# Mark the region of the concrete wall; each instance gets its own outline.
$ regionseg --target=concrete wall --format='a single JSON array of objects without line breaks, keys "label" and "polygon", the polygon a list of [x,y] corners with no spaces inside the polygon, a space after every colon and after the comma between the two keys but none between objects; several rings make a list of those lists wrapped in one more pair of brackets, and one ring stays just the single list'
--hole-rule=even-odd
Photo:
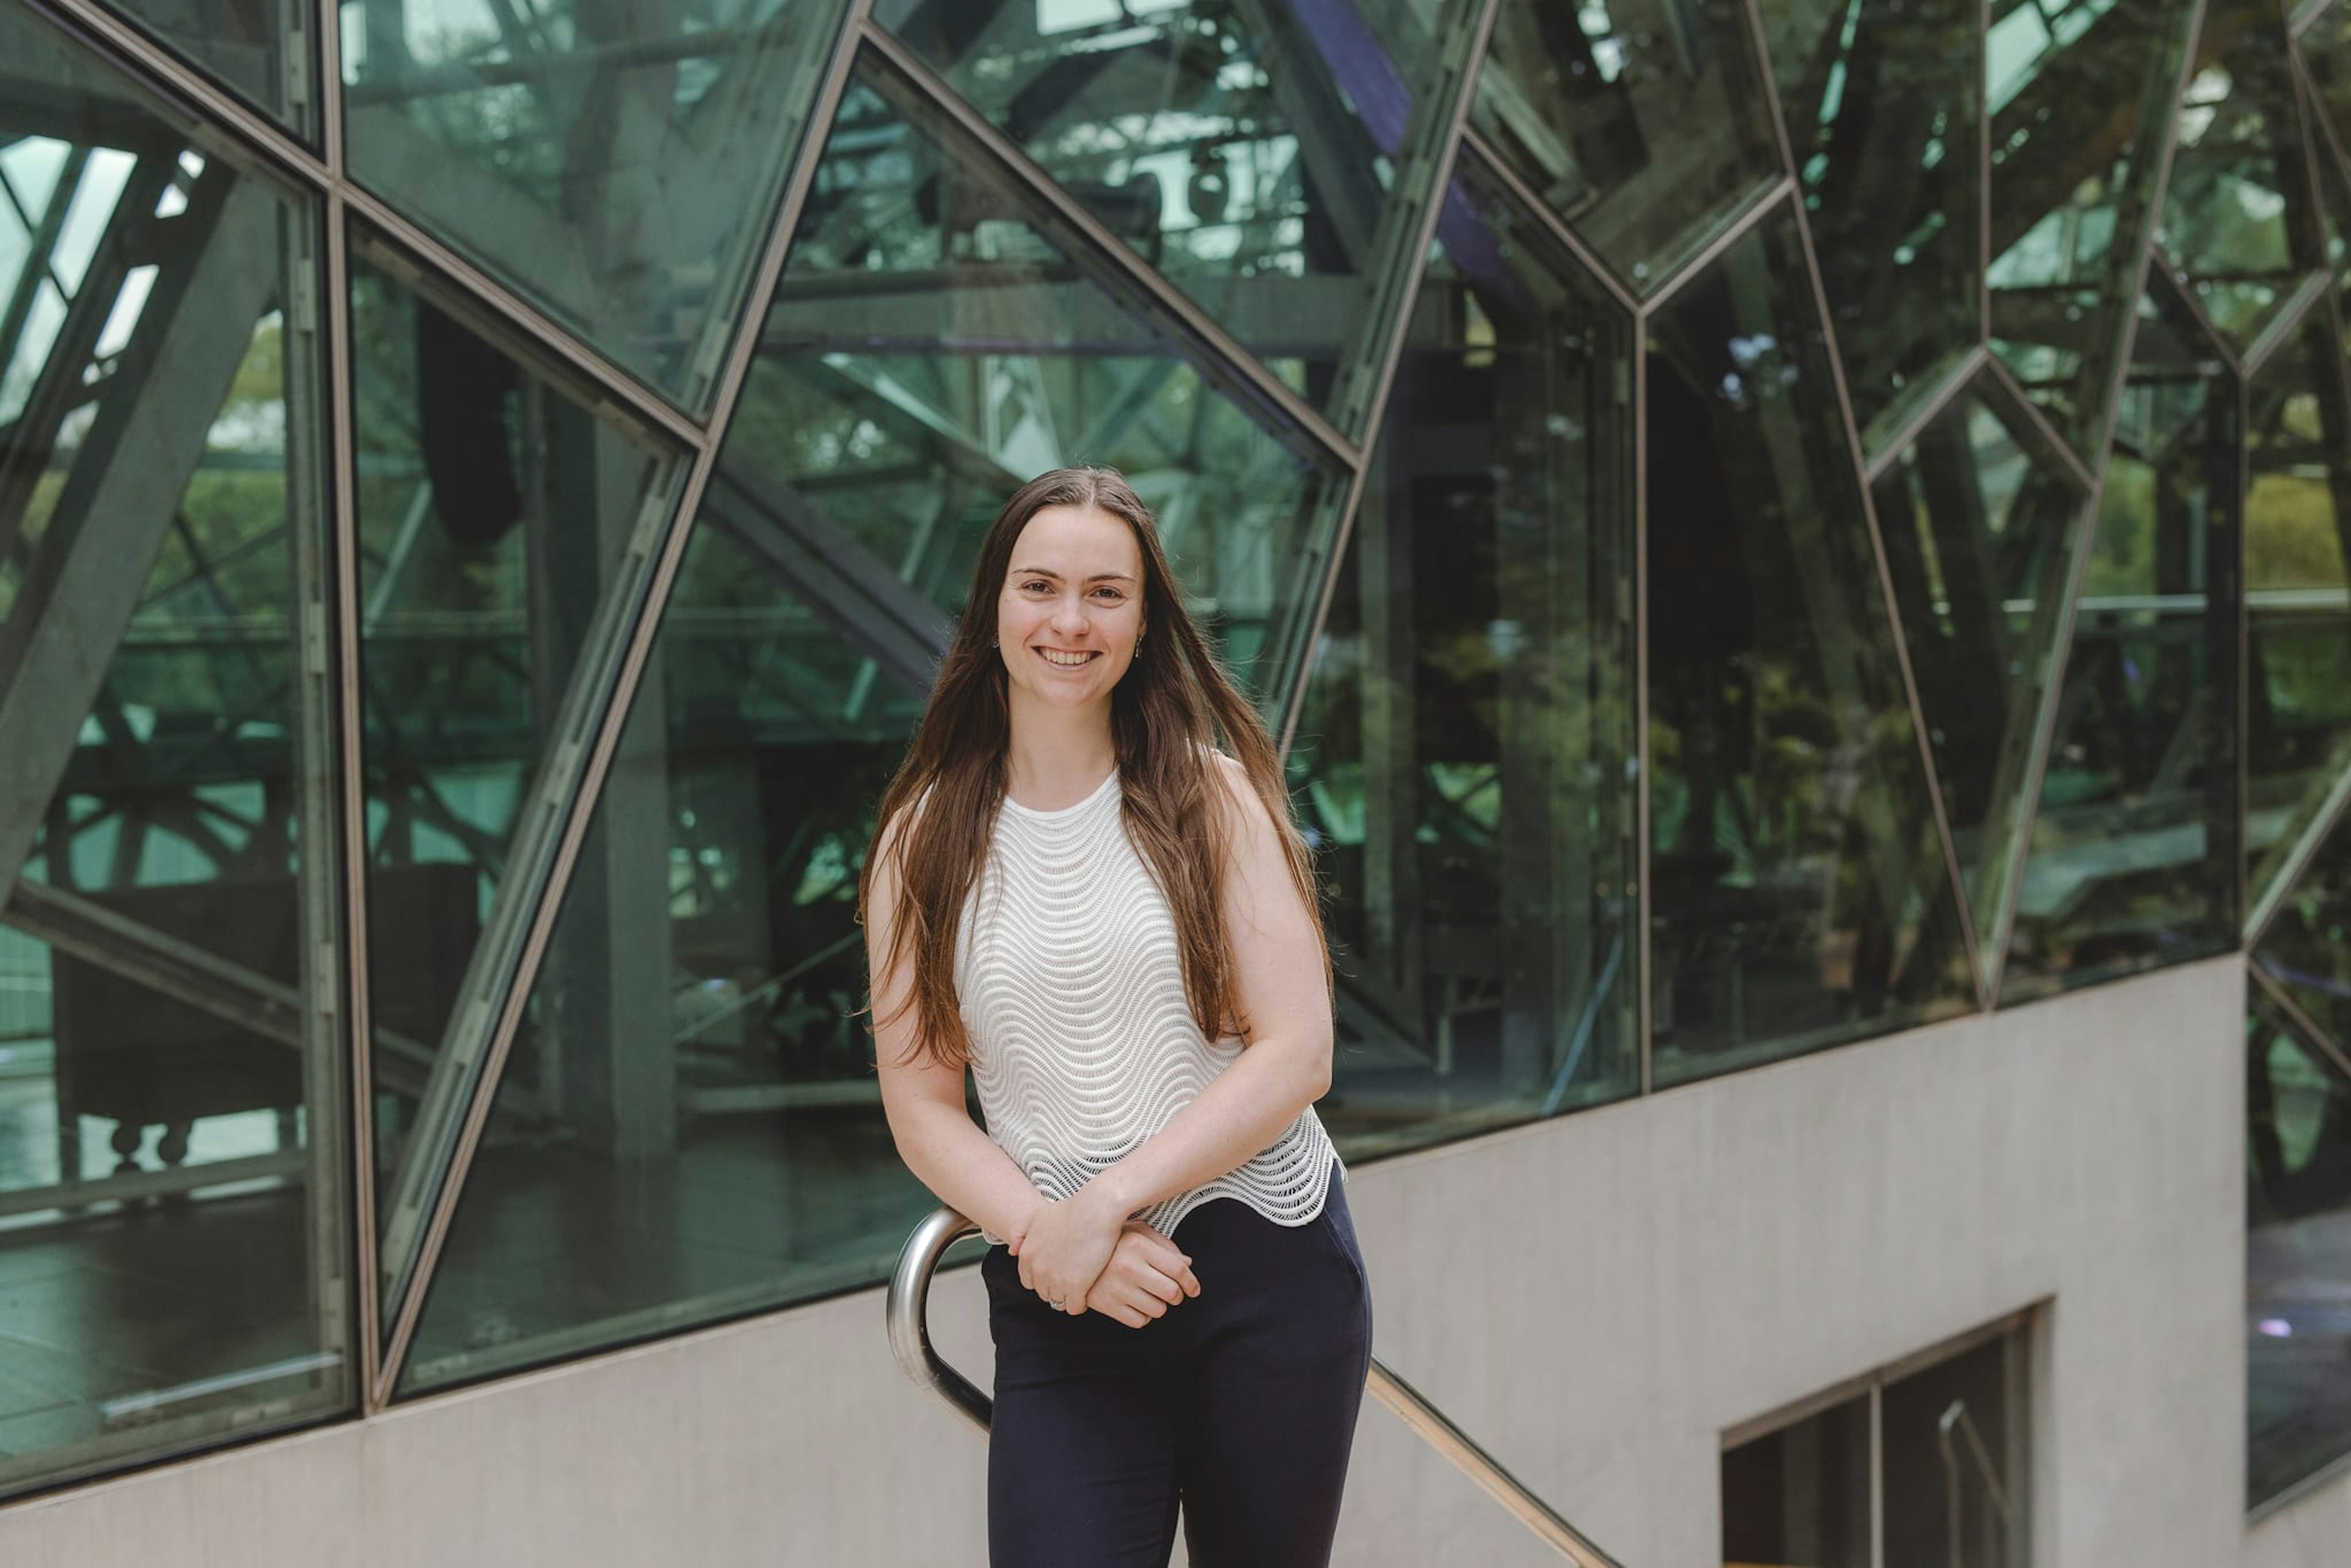
[{"label": "concrete wall", "polygon": [[[2221,959],[1983,1019],[1965,1019],[1356,1171],[1349,1191],[1374,1285],[1379,1354],[1632,1568],[1711,1568],[1718,1563],[1717,1470],[1720,1430],[1991,1320],[2039,1302],[2034,1534],[2037,1568],[2208,1568],[2243,1558],[2241,968]],[[871,1292],[414,1406],[388,1415],[0,1511],[0,1562],[241,1568],[698,1564],[981,1564],[983,1444],[901,1383],[882,1344],[879,1292]],[[1547,1561],[1481,1494],[1367,1406],[1338,1561],[1352,1567],[1473,1561],[1510,1567]],[[977,1282],[967,1270],[934,1292],[941,1349],[985,1380],[986,1341]],[[2263,1568],[2321,1561],[2273,1553]]]},{"label": "concrete wall", "polygon": [[2269,1514],[2248,1532],[2243,1568],[2339,1568],[2351,1559],[2351,1476],[2337,1478]]}]

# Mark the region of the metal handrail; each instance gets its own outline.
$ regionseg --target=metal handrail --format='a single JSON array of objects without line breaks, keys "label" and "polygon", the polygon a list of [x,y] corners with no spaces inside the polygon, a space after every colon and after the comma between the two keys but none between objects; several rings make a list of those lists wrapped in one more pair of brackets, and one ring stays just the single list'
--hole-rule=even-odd
[{"label": "metal handrail", "polygon": [[[912,1382],[941,1401],[984,1434],[989,1429],[993,1400],[938,1354],[931,1343],[927,1323],[927,1294],[934,1270],[950,1246],[981,1228],[952,1208],[939,1207],[922,1219],[904,1245],[885,1298],[888,1337],[895,1360]],[[1365,1389],[1411,1431],[1470,1479],[1564,1561],[1582,1568],[1622,1568],[1619,1563],[1583,1536],[1413,1387],[1374,1357],[1371,1362]]]}]

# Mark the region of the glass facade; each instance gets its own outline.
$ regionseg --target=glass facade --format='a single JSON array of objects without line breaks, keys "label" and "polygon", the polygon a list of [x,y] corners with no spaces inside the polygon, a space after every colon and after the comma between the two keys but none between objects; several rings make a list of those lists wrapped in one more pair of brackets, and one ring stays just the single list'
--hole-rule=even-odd
[{"label": "glass facade", "polygon": [[345,1075],[336,956],[343,940],[335,853],[334,716],[322,643],[328,536],[319,294],[322,204],[268,176],[13,7],[0,11],[0,55],[11,60],[7,133],[0,159],[17,229],[0,258],[0,298],[12,297],[0,392],[0,1494],[344,1409],[357,1386]]},{"label": "glass facade", "polygon": [[1817,1411],[1725,1448],[1720,1467],[1724,1568],[1802,1563],[1829,1568],[1870,1568],[1870,1564],[1949,1564],[1952,1568],[2023,1568],[2030,1517],[2025,1335],[2011,1330],[1912,1370],[1880,1374]]},{"label": "glass facade", "polygon": [[[2345,353],[2351,8],[2150,0],[711,0],[691,6],[352,0],[229,9],[184,0],[0,1],[0,1497],[878,1281],[928,1197],[895,1159],[873,1084],[852,892],[876,795],[915,722],[983,527],[1017,483],[1064,463],[1115,465],[1155,507],[1200,619],[1283,737],[1298,819],[1314,842],[1338,967],[1339,1057],[1324,1119],[1364,1160],[2220,952],[2250,955],[2275,1109],[2254,1116],[2255,1500],[2351,1453],[2295,1302],[2351,1282],[2313,1238],[2351,1015],[2351,365]],[[1811,1499],[1768,1551],[1849,1552],[1850,1499]],[[1923,1448],[1886,1385],[1866,1441]],[[1832,1463],[1827,1433],[1752,1484]],[[2004,1563],[1971,1512],[1964,1560]]]},{"label": "glass facade", "polygon": [[2351,1444],[2351,1334],[2339,1304],[2351,1282],[2351,1061],[2292,1007],[2259,992],[2248,1026],[2248,1216],[2247,1326],[2250,1498],[2256,1501],[2306,1479],[2338,1458]]}]

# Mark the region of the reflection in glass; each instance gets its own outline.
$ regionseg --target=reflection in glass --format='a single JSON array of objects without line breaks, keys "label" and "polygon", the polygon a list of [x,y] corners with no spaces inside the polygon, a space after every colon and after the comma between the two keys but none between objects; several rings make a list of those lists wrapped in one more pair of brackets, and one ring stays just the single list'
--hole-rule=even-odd
[{"label": "reflection in glass", "polygon": [[334,1412],[350,1399],[340,1042],[333,998],[333,862],[309,850],[333,841],[325,682],[305,674],[298,610],[323,583],[316,324],[298,315],[317,264],[316,211],[243,170],[19,6],[0,10],[0,49],[16,71],[0,103],[1,204],[30,220],[0,257],[0,301],[38,299],[0,327],[0,1496]]},{"label": "reflection in glass", "polygon": [[1951,402],[1884,472],[1875,486],[1876,509],[1915,679],[1976,929],[1989,936],[1999,929],[2017,836],[2023,830],[2033,750],[2062,631],[2074,560],[2082,544],[2085,499],[2032,426],[1989,378]]},{"label": "reflection in glass", "polygon": [[2173,117],[2173,91],[2195,11],[2189,0],[1996,0],[1984,49],[1991,154],[1989,196],[1992,346],[2080,456],[2095,462],[2107,414],[2108,388],[2120,367],[2142,255],[2154,221],[2155,182]]},{"label": "reflection in glass", "polygon": [[820,167],[738,415],[729,475],[760,474],[769,507],[783,495],[820,497],[820,510],[944,613],[956,608],[978,538],[1006,496],[1030,475],[1061,465],[1097,461],[1123,468],[1154,511],[1198,615],[1234,671],[1269,688],[1282,672],[1259,669],[1260,651],[1295,641],[1286,618],[1311,613],[1311,583],[1302,556],[1310,521],[1336,479],[1273,434],[1060,250],[968,160],[919,131],[861,82],[853,83]]},{"label": "reflection in glass", "polygon": [[298,5],[225,5],[207,0],[109,0],[110,7],[123,14],[194,61],[299,137],[316,139],[316,52],[310,34],[312,13]]},{"label": "reflection in glass", "polygon": [[1500,155],[1640,294],[1654,291],[1782,172],[1766,94],[1737,0],[1699,0],[1688,6],[1668,6],[1660,0],[1590,0],[1573,7],[1547,0],[1502,0],[1472,107],[1472,122]]},{"label": "reflection in glass", "polygon": [[1873,1562],[1871,1398],[1866,1393],[1797,1423],[1724,1451],[1719,1469],[1725,1565],[1804,1564],[1809,1568],[1869,1568]]},{"label": "reflection in glass", "polygon": [[2326,132],[2331,130],[2336,145],[2351,143],[2351,6],[2337,2],[2329,5],[2298,35],[2298,50],[2309,68],[2311,79],[2316,89],[2316,109],[2326,116],[2329,125],[2313,127],[2314,146],[2319,149],[2322,172],[2325,166]]},{"label": "reflection in glass", "polygon": [[[592,617],[615,581],[614,570],[649,508],[665,508],[667,463],[400,280],[392,255],[361,234],[351,267],[362,705],[368,810],[369,973],[373,1026],[379,1202],[394,1241],[409,1234],[419,1188],[395,1183],[422,1106],[456,1103],[442,1079],[476,1067],[442,1054],[458,998],[569,685],[580,667]],[[525,1057],[507,1074],[506,1093],[520,1115],[539,1104],[543,1062]],[[396,1274],[406,1263],[395,1243],[383,1261]]]},{"label": "reflection in glass", "polygon": [[[1320,404],[1331,394],[1335,366],[1355,337],[1384,257],[1374,247],[1393,169],[1442,37],[1462,13],[1461,0],[1379,0],[1336,5],[1307,0],[1164,0],[1140,5],[1053,5],[1015,0],[876,0],[875,16],[1096,217],[1295,388]],[[985,204],[950,214],[958,226],[985,221]]]},{"label": "reflection in glass", "polygon": [[2325,267],[2324,245],[2308,192],[2311,188],[2281,15],[2270,0],[2213,0],[2207,9],[2196,72],[2183,94],[2159,236],[2166,258],[2189,280],[2208,318],[2241,349],[2249,345],[2292,290],[2301,272]]},{"label": "reflection in glass", "polygon": [[451,0],[423,7],[400,0],[342,0],[345,140],[352,175],[618,362],[692,409],[705,403],[730,337],[748,308],[752,274],[839,28],[844,0],[709,0],[694,5]]},{"label": "reflection in glass", "polygon": [[1619,589],[1633,577],[1631,327],[1591,284],[1534,236],[1536,225],[1489,196],[1460,193],[1485,230],[1485,246],[1432,257],[1327,623],[1290,760],[1301,820],[1315,841],[1339,977],[1335,1087],[1318,1113],[1350,1155],[1569,1108],[1637,1086],[1632,603]]},{"label": "reflection in glass", "polygon": [[1899,671],[1864,511],[1790,214],[1782,213],[1732,247],[1712,273],[1674,298],[1650,326],[1647,420],[1648,517],[1647,551],[1651,794],[1652,1024],[1657,1082],[1679,1081],[1959,1010],[1972,996],[1958,912]]},{"label": "reflection in glass", "polygon": [[1881,1397],[1883,1562],[1949,1568],[2023,1568],[2028,1521],[2025,1387],[2026,1342],[2021,1333],[2011,1333],[1937,1364],[1885,1385]]},{"label": "reflection in glass", "polygon": [[2337,823],[2281,902],[2253,952],[2254,962],[2287,992],[2330,1043],[2351,1051],[2351,814]]},{"label": "reflection in glass", "polygon": [[2214,351],[2160,281],[2142,303],[2134,354],[2121,402],[2015,917],[2001,1000],[2011,1001],[2232,948],[2238,929],[2239,787],[2232,695],[2237,689],[2240,535],[2233,523],[2239,484],[2237,386]]},{"label": "reflection in glass", "polygon": [[2351,402],[2346,402],[2342,358],[2324,309],[2313,312],[2263,365],[2250,388],[2246,458],[2250,469],[2246,500],[2247,690],[2247,852],[2252,868],[2248,898],[2259,905],[2347,760],[2344,744],[2351,733],[2351,596],[2346,596],[2345,531],[2351,524]]},{"label": "reflection in glass", "polygon": [[2248,1022],[2248,1228],[2246,1326],[2248,1420],[2248,1506],[2256,1506],[2351,1452],[2351,1326],[2339,1303],[2351,1294],[2351,1076],[2341,1056],[2304,1040],[2287,1022],[2257,1008]]},{"label": "reflection in glass", "polygon": [[755,365],[663,622],[425,1306],[402,1387],[416,1391],[879,1280],[930,1198],[897,1157],[881,1108],[861,1006],[866,976],[853,895],[873,808],[910,736],[980,536],[1008,492],[1039,471],[1086,459],[1119,466],[1156,510],[1185,585],[1235,664],[1246,670],[1326,478],[1280,444],[985,186],[860,84],[846,97],[767,319]]},{"label": "reflection in glass", "polygon": [[1811,2],[1765,7],[1771,54],[1834,330],[1857,420],[1873,453],[1886,444],[1871,422],[1899,424],[1901,412],[1934,388],[1934,369],[1975,347],[1980,336],[1980,76],[1975,46],[1980,7],[1970,0],[1879,0],[1853,5]]}]

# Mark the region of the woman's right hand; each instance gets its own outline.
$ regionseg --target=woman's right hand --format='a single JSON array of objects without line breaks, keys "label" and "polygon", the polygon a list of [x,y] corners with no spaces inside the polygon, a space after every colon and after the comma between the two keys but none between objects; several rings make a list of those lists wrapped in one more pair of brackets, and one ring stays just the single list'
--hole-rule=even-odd
[{"label": "woman's right hand", "polygon": [[1135,1329],[1165,1314],[1168,1308],[1201,1292],[1186,1256],[1168,1239],[1140,1220],[1125,1221],[1110,1260],[1086,1297],[1084,1306]]}]

